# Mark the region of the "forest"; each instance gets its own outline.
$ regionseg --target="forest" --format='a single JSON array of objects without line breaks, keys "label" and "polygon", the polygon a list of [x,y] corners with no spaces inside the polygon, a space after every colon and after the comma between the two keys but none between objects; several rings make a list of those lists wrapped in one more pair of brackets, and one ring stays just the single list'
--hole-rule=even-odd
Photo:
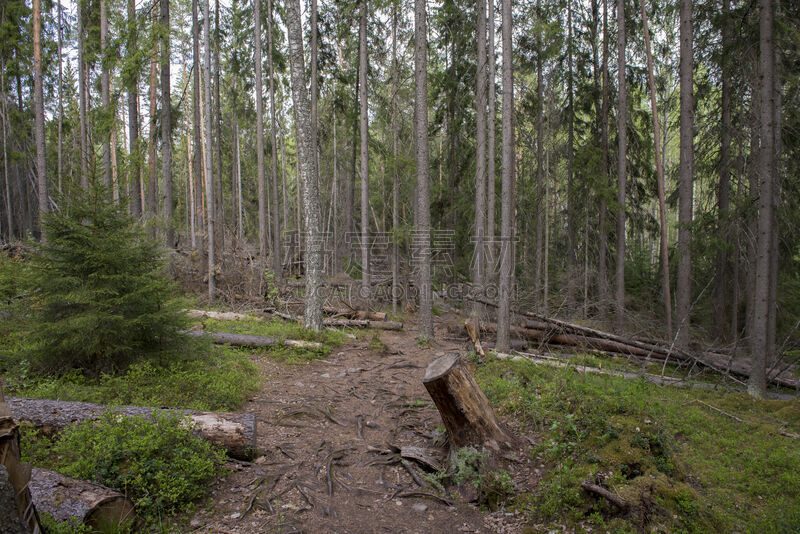
[{"label": "forest", "polygon": [[335,532],[377,529],[442,532],[546,532],[559,526],[572,531],[795,532],[800,526],[797,440],[800,436],[800,128],[800,4],[778,0],[435,0],[1,0],[0,15],[0,503],[18,509],[19,532]]}]

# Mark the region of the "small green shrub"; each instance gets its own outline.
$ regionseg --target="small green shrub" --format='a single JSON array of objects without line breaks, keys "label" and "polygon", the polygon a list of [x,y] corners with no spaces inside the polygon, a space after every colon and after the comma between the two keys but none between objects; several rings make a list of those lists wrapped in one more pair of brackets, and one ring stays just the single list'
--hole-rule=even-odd
[{"label": "small green shrub", "polygon": [[46,514],[39,514],[40,518],[40,522],[42,526],[48,534],[90,534],[94,531],[92,528],[84,524],[78,518],[72,518],[68,521],[62,522],[56,521],[51,515],[44,513]]},{"label": "small green shrub", "polygon": [[51,456],[57,459],[57,469],[67,475],[75,478],[92,480],[127,494],[135,503],[139,516],[149,521],[186,509],[195,500],[205,494],[208,483],[221,473],[225,457],[224,452],[193,433],[187,419],[175,414],[153,412],[152,417],[121,417],[108,410],[98,421],[86,421],[67,429],[54,440]]},{"label": "small green shrub", "polygon": [[148,236],[126,211],[124,204],[111,202],[108,190],[100,185],[86,190],[78,188],[72,196],[61,199],[61,209],[45,217],[46,242],[37,245],[32,261],[32,284],[37,289],[34,310],[39,322],[31,333],[33,360],[46,371],[62,372],[75,367],[98,372],[119,370],[145,353],[162,348],[181,337],[178,332],[188,324],[180,302],[174,298],[174,286],[166,274],[163,248]]},{"label": "small green shrub", "polygon": [[450,467],[449,471],[450,477],[456,484],[470,483],[478,490],[479,503],[486,506],[491,510],[495,510],[514,494],[514,485],[509,472],[504,470],[495,471],[489,469],[486,453],[473,447],[464,447],[455,451],[450,458]]}]

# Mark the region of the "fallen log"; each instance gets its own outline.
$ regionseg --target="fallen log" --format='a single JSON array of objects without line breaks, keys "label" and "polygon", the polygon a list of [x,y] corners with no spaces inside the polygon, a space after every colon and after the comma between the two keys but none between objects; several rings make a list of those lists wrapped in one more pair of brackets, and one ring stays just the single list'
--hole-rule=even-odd
[{"label": "fallen log", "polygon": [[37,512],[50,514],[56,521],[63,522],[76,518],[94,531],[105,532],[117,531],[121,525],[135,521],[135,512],[133,503],[122,493],[98,484],[67,477],[57,472],[33,468],[29,487]]},{"label": "fallen log", "polygon": [[598,485],[586,481],[581,483],[581,488],[588,492],[592,493],[603,498],[621,510],[619,511],[626,512],[629,508],[629,504],[623,499]]},{"label": "fallen log", "polygon": [[358,328],[366,328],[399,331],[403,329],[403,323],[394,321],[386,321],[362,319],[348,319],[331,318],[323,320],[323,326]]},{"label": "fallen log", "polygon": [[[15,397],[8,397],[7,401],[15,418],[19,420],[29,422],[46,435],[52,435],[72,424],[91,419],[96,419],[108,409],[125,416],[137,416],[150,417],[154,411],[161,412],[168,411],[157,408],[130,406],[117,406],[111,407],[83,402],[64,401]],[[230,456],[240,459],[251,459],[256,453],[257,422],[254,415],[245,413],[240,414],[217,412],[203,412],[191,410],[171,410],[175,413],[186,416],[199,436],[224,448]]]},{"label": "fallen log", "polygon": [[39,522],[39,518],[28,488],[32,468],[29,464],[21,462],[19,428],[11,413],[11,408],[4,398],[1,386],[0,389],[0,532],[7,534],[27,533],[38,534],[44,532]]},{"label": "fallen log", "polygon": [[323,344],[319,342],[315,342],[300,340],[282,339],[270,337],[230,333],[213,333],[201,331],[188,331],[187,334],[193,337],[207,337],[212,339],[215,343],[222,344],[228,344],[234,346],[259,347],[264,347],[277,344],[282,344],[293,347],[319,349],[323,348]]},{"label": "fallen log", "polygon": [[433,360],[427,367],[423,383],[436,406],[449,436],[451,448],[455,450],[466,446],[488,447],[496,451],[502,446],[510,446],[517,441],[499,422],[488,400],[458,354],[447,354]]},{"label": "fallen log", "polygon": [[383,321],[387,320],[387,313],[383,312],[375,312],[367,310],[359,310],[343,308],[339,308],[328,306],[323,307],[323,312],[330,315],[352,319],[363,319],[375,321]]},{"label": "fallen log", "polygon": [[207,318],[219,320],[238,320],[250,318],[251,316],[242,313],[232,312],[220,312],[208,310],[191,309],[186,311],[187,316],[191,318],[203,319]]}]

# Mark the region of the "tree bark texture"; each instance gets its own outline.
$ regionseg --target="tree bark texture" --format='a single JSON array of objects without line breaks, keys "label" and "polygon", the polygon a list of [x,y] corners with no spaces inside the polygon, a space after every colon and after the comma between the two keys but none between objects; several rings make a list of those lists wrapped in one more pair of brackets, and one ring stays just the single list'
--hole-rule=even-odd
[{"label": "tree bark texture", "polygon": [[[172,152],[171,137],[172,133],[171,116],[170,63],[170,21],[169,0],[161,0],[160,4],[161,46],[161,123],[162,153],[162,197],[163,201],[162,212],[165,231],[165,240],[168,248],[174,248],[176,245],[174,233],[173,216],[174,211],[173,198],[172,169]],[[208,10],[205,14],[208,18]]]},{"label": "tree bark texture", "polygon": [[618,131],[618,160],[617,215],[616,228],[617,234],[615,288],[615,315],[617,329],[622,330],[624,323],[625,280],[625,220],[627,157],[627,96],[626,73],[626,40],[624,6],[624,0],[617,0],[617,20],[618,30],[617,34],[618,54],[618,109],[617,113]]},{"label": "tree bark texture", "polygon": [[360,160],[361,194],[361,234],[360,238],[361,252],[362,298],[369,298],[371,291],[370,283],[369,224],[369,126],[368,105],[367,34],[368,0],[361,0],[361,11],[359,39],[360,117]]},{"label": "tree bark texture", "polygon": [[34,96],[35,120],[36,167],[38,194],[38,223],[42,240],[45,239],[44,230],[42,224],[42,217],[49,211],[48,198],[48,186],[46,172],[45,139],[44,99],[43,88],[42,51],[42,27],[41,0],[33,0],[33,41],[34,63]]},{"label": "tree bark texture", "polygon": [[264,130],[263,107],[263,89],[261,19],[261,0],[254,0],[254,13],[253,17],[254,27],[254,38],[255,44],[254,49],[256,105],[256,150],[257,172],[258,202],[258,228],[259,252],[262,262],[266,263],[268,244],[266,204],[266,188],[264,162]]},{"label": "tree bark texture", "polygon": [[214,243],[215,203],[211,139],[211,122],[212,118],[211,107],[211,89],[210,85],[211,73],[210,28],[210,12],[208,0],[203,0],[204,24],[203,32],[204,50],[204,120],[205,132],[203,145],[204,149],[204,164],[206,195],[207,236],[208,258],[208,298],[213,301],[215,296],[215,247]]},{"label": "tree bark texture", "polygon": [[[486,63],[486,0],[478,0],[476,7],[477,27],[477,59],[476,82],[476,149],[475,204],[473,274],[473,286],[478,291],[482,293],[485,270],[485,257],[484,248],[486,221],[486,134],[487,110],[486,106],[487,86]],[[480,320],[482,305],[477,301],[473,301],[472,318],[476,326]]]},{"label": "tree bark texture", "polygon": [[267,4],[268,8],[267,26],[269,83],[270,101],[270,114],[271,122],[270,126],[271,146],[271,188],[270,193],[272,201],[272,267],[273,273],[277,280],[281,279],[282,275],[281,252],[281,245],[280,241],[281,229],[279,218],[278,186],[276,123],[273,54],[273,26],[273,7],[272,0],[268,0]]}]

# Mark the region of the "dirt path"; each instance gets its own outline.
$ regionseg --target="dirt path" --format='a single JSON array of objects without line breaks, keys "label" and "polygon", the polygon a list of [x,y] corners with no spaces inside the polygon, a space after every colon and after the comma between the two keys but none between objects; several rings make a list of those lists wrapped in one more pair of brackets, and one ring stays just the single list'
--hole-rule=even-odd
[{"label": "dirt path", "polygon": [[383,449],[389,444],[399,446],[431,446],[440,418],[421,382],[426,364],[438,355],[464,348],[457,343],[442,341],[422,349],[415,340],[416,331],[408,330],[401,332],[381,332],[380,337],[387,351],[369,350],[367,340],[340,347],[326,358],[304,366],[282,366],[265,358],[258,361],[265,385],[243,409],[259,416],[258,445],[264,456],[256,464],[237,464],[234,472],[214,485],[208,504],[189,519],[190,531],[222,533],[298,532],[313,533],[339,533],[520,532],[516,515],[480,512],[475,505],[456,502],[451,506],[428,497],[407,497],[404,493],[432,490],[419,487],[401,465],[369,465],[382,455],[368,450],[370,446]]}]

